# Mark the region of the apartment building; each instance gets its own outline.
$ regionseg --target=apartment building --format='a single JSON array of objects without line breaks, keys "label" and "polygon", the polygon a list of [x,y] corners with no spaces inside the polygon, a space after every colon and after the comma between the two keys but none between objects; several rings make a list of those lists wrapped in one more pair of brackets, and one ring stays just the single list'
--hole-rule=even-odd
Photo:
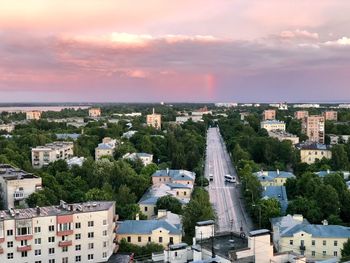
[{"label": "apartment building", "polygon": [[7,131],[5,132],[10,133],[15,129],[15,125],[13,124],[0,124],[0,131]]},{"label": "apartment building", "polygon": [[299,137],[295,135],[282,130],[270,130],[272,131],[268,131],[268,133],[270,137],[278,139],[280,141],[286,141],[284,140],[292,141],[290,142],[294,145],[299,143]]},{"label": "apartment building", "polygon": [[153,111],[152,114],[147,115],[146,118],[147,125],[155,128],[156,129],[161,129],[161,114],[156,114],[154,109],[153,107]]},{"label": "apartment building", "polygon": [[296,111],[294,114],[295,119],[301,120],[304,119],[304,118],[309,116],[309,115],[308,111]]},{"label": "apartment building", "polygon": [[41,177],[36,176],[32,174],[16,168],[10,165],[6,164],[0,164],[0,191],[3,203],[5,209],[13,208],[19,206],[26,206],[26,199],[33,193],[42,189],[42,181]]},{"label": "apartment building", "polygon": [[292,251],[306,256],[307,260],[311,261],[331,259],[339,260],[341,256],[341,249],[343,248],[343,244],[350,238],[350,228],[338,225],[328,225],[328,221],[324,220],[322,225],[310,224],[306,221],[304,221],[302,215],[298,215],[294,220],[285,220],[283,226],[281,223],[284,217],[280,218],[275,218],[271,220],[274,233],[274,240],[275,248],[280,252]]},{"label": "apartment building", "polygon": [[112,156],[114,155],[117,144],[117,140],[109,137],[105,137],[102,141],[102,143],[98,144],[98,145],[95,149],[95,160],[99,160],[102,156]]},{"label": "apartment building", "polygon": [[289,172],[281,171],[277,169],[276,171],[260,171],[252,174],[256,176],[263,187],[272,186],[284,186],[288,178],[295,178],[295,176],[293,173]]},{"label": "apartment building", "polygon": [[275,120],[276,118],[276,110],[268,109],[270,110],[264,110],[263,113],[263,120]]},{"label": "apartment building", "polygon": [[321,160],[322,158],[331,159],[332,157],[332,153],[329,146],[327,145],[316,143],[312,143],[310,144],[304,144],[299,146],[300,150],[300,152],[301,162],[308,163],[306,164],[311,164],[315,163],[316,160]]},{"label": "apartment building", "polygon": [[42,115],[41,111],[35,110],[31,111],[27,111],[26,114],[26,119],[29,120],[39,120],[41,117],[41,113]]},{"label": "apartment building", "polygon": [[133,161],[141,160],[141,161],[145,167],[146,166],[152,163],[153,159],[153,154],[143,153],[128,153],[123,156],[123,159],[125,159]]},{"label": "apartment building", "polygon": [[325,111],[323,114],[325,120],[333,121],[337,121],[338,117],[337,111]]},{"label": "apartment building", "polygon": [[261,122],[261,129],[266,129],[268,131],[272,131],[276,130],[285,131],[286,127],[285,123],[283,121],[273,120],[266,120]]},{"label": "apartment building", "polygon": [[13,209],[0,211],[0,262],[11,262],[22,263],[33,262],[37,263],[100,262],[106,262],[111,255],[116,251],[117,247],[115,243],[115,202],[101,202],[70,204],[61,201],[60,206],[54,206],[20,209]]},{"label": "apartment building", "polygon": [[88,112],[89,113],[89,117],[95,118],[96,117],[100,117],[101,115],[101,109],[99,108],[90,108]]},{"label": "apartment building", "polygon": [[305,133],[310,141],[315,142],[322,144],[326,143],[325,142],[325,121],[324,116],[316,115],[311,115],[313,116],[306,117],[303,119],[302,124],[302,132]]},{"label": "apartment building", "polygon": [[73,155],[73,150],[74,146],[73,142],[55,141],[57,142],[49,143],[43,146],[39,146],[35,148],[32,148],[31,152],[32,156],[32,166],[35,168],[42,168],[43,166],[47,166],[49,163],[54,162],[58,160],[65,160],[70,159]]}]

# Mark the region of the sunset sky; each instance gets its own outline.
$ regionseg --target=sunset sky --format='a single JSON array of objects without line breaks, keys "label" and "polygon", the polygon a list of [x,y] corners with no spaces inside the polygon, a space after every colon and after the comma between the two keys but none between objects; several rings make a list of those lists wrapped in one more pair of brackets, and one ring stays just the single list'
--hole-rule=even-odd
[{"label": "sunset sky", "polygon": [[61,101],[131,102],[180,101],[190,102],[201,101],[287,101],[291,102],[312,101],[350,101],[350,0],[175,0],[28,0],[22,1],[0,0],[0,102],[52,102]]}]

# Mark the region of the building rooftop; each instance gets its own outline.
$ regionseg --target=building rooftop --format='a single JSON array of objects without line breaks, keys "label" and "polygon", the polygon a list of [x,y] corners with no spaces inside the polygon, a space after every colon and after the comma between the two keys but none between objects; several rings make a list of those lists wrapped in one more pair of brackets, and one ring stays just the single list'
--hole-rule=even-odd
[{"label": "building rooftop", "polygon": [[261,182],[266,181],[272,181],[276,178],[295,178],[295,176],[293,173],[289,172],[276,170],[277,171],[260,171],[253,174],[259,178],[257,179]]},{"label": "building rooftop", "polygon": [[166,177],[166,176],[170,177],[174,180],[195,180],[195,174],[196,173],[185,170],[173,170],[168,169],[164,170],[158,170],[151,176],[154,177]]},{"label": "building rooftop", "polygon": [[107,143],[99,143],[97,147],[95,148],[97,149],[106,150],[110,149],[114,149],[116,147],[111,144]]},{"label": "building rooftop", "polygon": [[62,201],[61,201],[60,205],[54,206],[49,206],[37,208],[13,209],[0,211],[0,218],[5,220],[18,219],[29,219],[37,217],[55,216],[64,215],[74,214],[79,213],[94,212],[107,210],[116,203],[113,201],[101,201],[80,203],[68,204]]},{"label": "building rooftop", "polygon": [[190,199],[188,198],[184,198],[180,199],[175,196],[174,195],[174,191],[172,191],[171,187],[165,184],[163,184],[159,185],[151,186],[141,198],[138,203],[140,204],[144,204],[155,205],[157,201],[160,197],[167,196],[167,195],[172,196],[178,199],[182,204],[186,204],[188,203]]},{"label": "building rooftop", "polygon": [[281,235],[281,237],[291,237],[295,234],[300,232],[304,232],[309,234],[313,237],[326,238],[350,238],[350,227],[346,227],[338,225],[324,225],[304,224],[298,224],[293,227]]},{"label": "building rooftop", "polygon": [[73,142],[61,141],[55,141],[57,142],[48,143],[43,146],[38,146],[32,149],[33,150],[37,151],[42,150],[55,150],[60,149],[65,147],[70,146],[72,147],[74,143]]},{"label": "building rooftop", "polygon": [[261,124],[285,124],[285,122],[277,120],[264,120],[266,121],[262,121]]},{"label": "building rooftop", "polygon": [[64,134],[55,134],[57,138],[57,139],[61,140],[65,140],[70,139],[76,140],[82,135],[75,133],[70,134],[66,133],[62,133]]},{"label": "building rooftop", "polygon": [[330,150],[330,146],[328,145],[317,143],[303,143],[305,144],[300,144],[299,143],[298,148],[300,148],[300,150]]},{"label": "building rooftop", "polygon": [[20,169],[19,169],[7,164],[0,164],[0,177],[1,177],[5,180],[19,180],[28,179],[39,178],[39,177],[30,173],[28,173]]},{"label": "building rooftop", "polygon": [[162,228],[166,230],[171,234],[178,234],[178,235],[182,234],[181,228],[178,226],[172,224],[165,220],[126,220],[119,223],[119,227],[117,230],[117,234],[151,234],[152,232],[153,231],[157,229]]},{"label": "building rooftop", "polygon": [[298,136],[287,132],[283,130],[273,130],[268,132],[269,134],[270,135],[274,135],[288,137],[292,137],[297,138]]},{"label": "building rooftop", "polygon": [[265,199],[274,198],[278,200],[281,206],[281,210],[284,214],[285,213],[288,207],[288,200],[285,186],[266,186],[263,191],[262,194],[262,199]]}]

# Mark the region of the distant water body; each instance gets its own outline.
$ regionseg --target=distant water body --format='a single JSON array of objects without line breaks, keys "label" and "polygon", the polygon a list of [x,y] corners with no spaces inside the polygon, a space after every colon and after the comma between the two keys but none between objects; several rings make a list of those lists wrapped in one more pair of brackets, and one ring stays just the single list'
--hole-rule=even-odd
[{"label": "distant water body", "polygon": [[73,110],[82,109],[86,109],[90,107],[88,106],[79,106],[70,105],[66,106],[25,106],[3,107],[0,106],[0,112],[25,112],[34,110],[43,111],[53,111],[58,112],[64,109],[75,109]]}]

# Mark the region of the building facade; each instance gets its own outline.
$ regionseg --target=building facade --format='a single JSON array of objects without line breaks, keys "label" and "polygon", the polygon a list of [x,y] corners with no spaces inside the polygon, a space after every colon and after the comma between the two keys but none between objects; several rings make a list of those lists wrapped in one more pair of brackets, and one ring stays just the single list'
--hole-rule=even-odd
[{"label": "building facade", "polygon": [[4,208],[7,209],[13,208],[17,206],[26,206],[26,199],[33,193],[42,189],[42,181],[41,177],[36,176],[19,169],[7,164],[0,164],[0,192],[2,196]]},{"label": "building facade", "polygon": [[325,119],[326,120],[333,121],[337,121],[338,118],[337,111],[325,111],[323,114],[323,115]]},{"label": "building facade", "polygon": [[101,157],[106,156],[112,156],[114,155],[117,144],[117,140],[109,137],[105,137],[102,141],[102,143],[98,144],[98,145],[95,149],[95,160],[99,160]]},{"label": "building facade", "polygon": [[283,131],[285,131],[286,127],[285,123],[283,121],[273,120],[266,120],[261,122],[261,129],[265,129],[269,132],[270,131],[278,130]]},{"label": "building facade", "polygon": [[161,114],[156,114],[154,110],[154,107],[153,109],[153,113],[146,116],[146,121],[148,126],[154,127],[156,129],[161,129]]},{"label": "building facade", "polygon": [[275,120],[276,118],[276,110],[268,109],[270,110],[264,110],[263,115],[263,120]]},{"label": "building facade", "polygon": [[141,161],[145,167],[146,166],[152,163],[153,159],[153,154],[143,153],[128,153],[123,156],[123,159],[127,159],[132,161],[141,160]]},{"label": "building facade", "polygon": [[27,111],[26,114],[26,119],[29,120],[39,120],[41,117],[41,113],[42,115],[41,111],[33,110],[35,111]]},{"label": "building facade", "polygon": [[47,166],[49,163],[54,162],[58,160],[65,160],[70,159],[73,155],[73,150],[74,146],[73,142],[71,142],[55,141],[57,142],[49,143],[43,146],[39,146],[35,148],[32,148],[31,152],[32,158],[32,166],[35,168],[42,168],[43,166]]},{"label": "building facade", "polygon": [[329,146],[321,144],[315,143],[310,144],[300,145],[300,152],[301,162],[308,163],[306,164],[311,164],[315,163],[316,160],[321,160],[322,158],[331,159],[332,157],[332,153],[329,147]]},{"label": "building facade", "polygon": [[260,171],[252,174],[255,175],[257,177],[260,183],[263,187],[272,186],[284,186],[288,178],[295,178],[295,176],[293,173],[289,172],[276,170],[277,171]]},{"label": "building facade", "polygon": [[309,115],[308,111],[296,111],[294,114],[295,119],[301,120],[304,119],[304,118],[309,116]]},{"label": "building facade", "polygon": [[0,124],[0,131],[7,131],[5,132],[10,133],[15,129],[15,125],[13,124]]},{"label": "building facade", "polygon": [[299,137],[295,135],[282,130],[270,130],[272,131],[268,131],[268,133],[270,137],[278,139],[280,141],[286,141],[284,140],[292,141],[290,142],[294,145],[299,143]]},{"label": "building facade", "polygon": [[90,108],[88,112],[89,113],[89,117],[95,118],[96,117],[100,117],[101,115],[101,109],[99,108]]},{"label": "building facade", "polygon": [[0,262],[9,262],[24,263],[31,262],[35,263],[88,262],[106,262],[111,255],[116,251],[117,247],[115,243],[115,202],[102,202],[71,204],[66,204],[63,200],[59,206],[55,206],[8,210],[4,211],[0,211],[0,253]]},{"label": "building facade", "polygon": [[325,121],[324,116],[314,115],[313,116],[305,117],[302,122],[302,132],[307,135],[309,140],[313,142],[318,142],[316,143],[324,144],[325,142]]}]

